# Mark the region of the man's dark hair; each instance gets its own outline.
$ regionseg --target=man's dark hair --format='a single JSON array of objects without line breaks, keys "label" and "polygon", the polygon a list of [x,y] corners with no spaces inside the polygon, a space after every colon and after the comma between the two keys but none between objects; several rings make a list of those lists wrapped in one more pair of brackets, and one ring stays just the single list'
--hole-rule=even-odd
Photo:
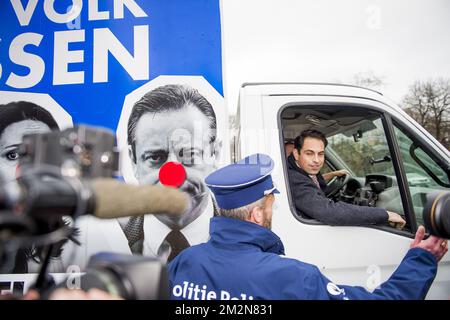
[{"label": "man's dark hair", "polygon": [[214,142],[216,138],[216,130],[217,126],[215,113],[210,103],[195,89],[185,85],[172,84],[170,85],[164,85],[146,93],[139,101],[134,104],[127,126],[128,144],[132,147],[133,161],[136,162],[135,140],[135,136],[137,124],[142,115],[149,113],[153,113],[153,114],[180,110],[189,105],[193,105],[206,116],[209,121],[209,127],[212,133],[210,138],[210,142]]},{"label": "man's dark hair", "polygon": [[11,102],[5,105],[0,105],[0,136],[7,127],[12,124],[18,122],[25,120],[31,120],[40,121],[46,124],[51,130],[55,129],[59,129],[58,124],[50,113],[50,112],[34,103],[25,101],[20,101],[16,102]]},{"label": "man's dark hair", "polygon": [[321,132],[317,130],[305,130],[300,133],[300,135],[295,138],[294,143],[294,147],[299,151],[300,151],[303,145],[306,138],[313,138],[321,140],[324,144],[325,149],[327,146],[328,142],[324,134]]}]

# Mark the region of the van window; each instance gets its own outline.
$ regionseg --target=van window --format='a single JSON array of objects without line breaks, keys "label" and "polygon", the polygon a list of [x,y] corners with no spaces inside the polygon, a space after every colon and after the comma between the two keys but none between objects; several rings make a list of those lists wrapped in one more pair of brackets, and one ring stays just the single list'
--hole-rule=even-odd
[{"label": "van window", "polygon": [[405,130],[401,129],[398,125],[394,123],[394,128],[396,137],[402,158],[409,187],[416,219],[418,225],[423,224],[422,212],[426,202],[426,195],[432,192],[449,189],[450,183],[447,172],[442,168],[442,164],[430,157],[430,153],[422,149],[412,134],[407,135]]},{"label": "van window", "polygon": [[[313,129],[321,131],[326,135],[328,142],[325,155],[330,168],[334,170],[345,169],[350,173],[349,178],[345,185],[341,186],[337,193],[328,196],[331,201],[342,201],[355,205],[377,207],[400,214],[407,221],[411,221],[405,218],[405,213],[393,163],[393,155],[386,138],[385,122],[381,113],[360,107],[332,106],[293,106],[285,108],[281,114],[281,125],[284,139],[295,138],[302,130]],[[309,223],[309,217],[300,211],[296,211],[301,222]],[[333,187],[333,179],[329,184],[329,188]],[[405,229],[409,232],[411,226],[407,225]],[[326,172],[322,169],[321,174]],[[296,206],[291,204],[292,209]]]},{"label": "van window", "polygon": [[380,174],[395,175],[391,160],[391,156],[384,132],[382,123],[380,118],[375,118],[371,120],[363,120],[358,127],[349,129],[339,133],[328,136],[329,146],[346,164],[356,176],[364,178],[368,174]]},{"label": "van window", "polygon": [[[340,197],[347,202],[364,205],[368,200],[371,206],[381,207],[389,211],[393,211],[403,215],[404,212],[400,196],[400,192],[396,182],[396,176],[392,161],[392,156],[386,139],[386,135],[382,123],[381,116],[374,116],[369,119],[360,121],[358,125],[334,134],[332,133],[327,137],[329,152],[334,152],[346,165],[352,175],[352,179],[356,180],[360,184],[355,184],[360,187],[355,190],[355,187],[343,189]],[[375,191],[374,183],[377,183],[382,190]],[[370,200],[375,200],[371,204]]]}]

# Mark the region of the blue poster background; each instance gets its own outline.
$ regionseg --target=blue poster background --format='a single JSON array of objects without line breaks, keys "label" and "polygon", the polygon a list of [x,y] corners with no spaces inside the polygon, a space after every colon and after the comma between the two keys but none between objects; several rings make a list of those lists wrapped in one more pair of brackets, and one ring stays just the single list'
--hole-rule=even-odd
[{"label": "blue poster background", "polygon": [[[88,1],[83,1],[83,7],[78,21],[79,29],[85,30],[85,41],[69,43],[69,50],[83,50],[85,62],[69,64],[69,71],[84,71],[84,84],[53,85],[54,32],[70,30],[77,22],[71,23],[72,27],[64,23],[59,24],[49,20],[44,11],[44,0],[39,0],[28,26],[21,26],[12,5],[13,0],[1,0],[0,5],[0,90],[47,93],[53,97],[72,117],[74,123],[82,123],[107,127],[116,130],[125,95],[147,82],[161,75],[201,75],[223,96],[221,52],[220,11],[219,0],[133,0],[147,15],[147,17],[135,17],[125,6],[123,19],[114,19],[114,0],[98,0],[98,11],[109,11],[109,20],[88,21]],[[135,81],[110,53],[108,65],[109,79],[107,83],[93,83],[93,38],[94,28],[108,28],[132,56],[134,51],[133,38],[133,26],[149,25],[149,79]],[[39,83],[28,89],[16,89],[5,84],[11,72],[23,76],[29,73],[29,68],[10,62],[9,47],[15,37],[26,32],[39,33],[44,36],[39,46],[27,45],[24,51],[40,56],[45,62],[45,74]],[[72,4],[71,0],[57,0],[53,6],[58,13],[65,13]],[[29,0],[21,0],[22,6],[26,7]]]}]

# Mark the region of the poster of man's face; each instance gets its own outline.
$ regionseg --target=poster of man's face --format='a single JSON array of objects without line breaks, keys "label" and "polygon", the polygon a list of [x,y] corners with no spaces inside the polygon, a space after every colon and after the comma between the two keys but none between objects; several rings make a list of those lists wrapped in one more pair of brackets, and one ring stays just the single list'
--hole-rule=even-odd
[{"label": "poster of man's face", "polygon": [[[140,184],[164,184],[161,180],[162,169],[168,162],[174,162],[182,165],[186,176],[179,189],[189,194],[190,202],[190,209],[182,215],[177,217],[162,215],[154,216],[171,229],[183,229],[204,213],[211,196],[204,182],[205,177],[215,169],[228,162],[228,150],[223,149],[224,136],[227,120],[227,115],[223,103],[223,99],[203,78],[193,77],[160,77],[146,90],[141,87],[141,94],[134,97],[138,100],[132,104],[128,117],[126,146],[129,159],[128,168],[122,160],[122,171],[127,182],[133,179]],[[124,138],[118,134],[119,146],[124,144]],[[205,225],[199,232],[208,233],[208,225]]]}]

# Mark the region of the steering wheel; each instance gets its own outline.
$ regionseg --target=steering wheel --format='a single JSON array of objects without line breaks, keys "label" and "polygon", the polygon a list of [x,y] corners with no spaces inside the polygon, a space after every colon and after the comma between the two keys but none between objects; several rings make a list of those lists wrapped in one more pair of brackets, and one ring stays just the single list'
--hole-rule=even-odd
[{"label": "steering wheel", "polygon": [[342,176],[337,177],[333,177],[327,185],[326,194],[327,197],[329,198],[334,196],[347,184],[350,179],[350,176],[351,175],[347,174]]}]

